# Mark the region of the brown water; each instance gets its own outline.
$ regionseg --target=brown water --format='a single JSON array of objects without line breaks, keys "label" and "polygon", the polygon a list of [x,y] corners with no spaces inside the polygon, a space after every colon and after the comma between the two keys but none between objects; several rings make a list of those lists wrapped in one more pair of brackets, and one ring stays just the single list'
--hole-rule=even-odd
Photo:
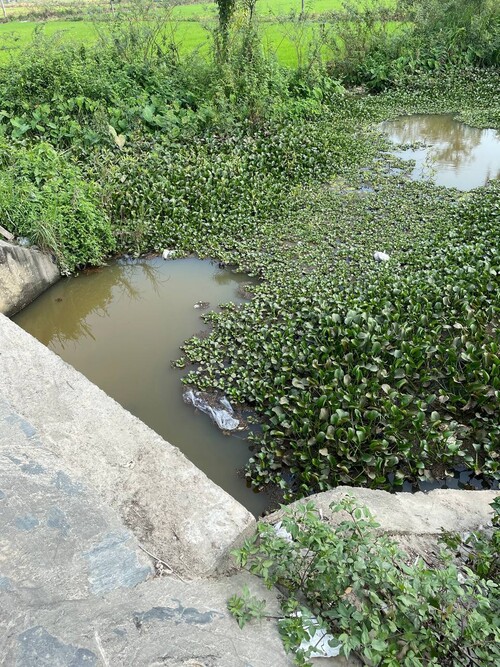
[{"label": "brown water", "polygon": [[405,160],[415,160],[416,164],[411,176],[414,180],[431,179],[435,184],[447,187],[454,187],[460,190],[466,190],[485,185],[488,181],[500,177],[500,134],[495,130],[474,128],[456,120],[450,115],[412,115],[381,123],[381,128],[394,144],[426,143],[425,147],[396,150],[391,154]]},{"label": "brown water", "polygon": [[250,281],[247,276],[219,269],[215,263],[192,258],[170,261],[155,259],[113,262],[109,266],[82,275],[61,280],[15,317],[16,323],[38,339],[171,443],[180,448],[186,456],[212,479],[257,516],[270,504],[266,494],[255,494],[236,471],[242,468],[250,456],[248,442],[237,436],[226,436],[203,414],[183,403],[182,396],[181,371],[171,367],[171,361],[181,357],[180,345],[188,338],[206,328],[199,315],[206,311],[193,308],[198,301],[209,302],[212,310],[220,303],[242,303],[237,287]]}]

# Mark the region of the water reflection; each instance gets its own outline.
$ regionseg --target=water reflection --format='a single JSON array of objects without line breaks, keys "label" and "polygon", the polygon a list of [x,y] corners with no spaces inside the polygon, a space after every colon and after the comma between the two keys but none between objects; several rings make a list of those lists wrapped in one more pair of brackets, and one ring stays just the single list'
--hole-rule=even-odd
[{"label": "water reflection", "polygon": [[457,121],[450,115],[413,115],[382,123],[381,127],[393,143],[402,145],[413,144],[426,144],[415,148],[396,150],[393,154],[400,158],[407,160],[412,159],[417,162],[412,174],[412,179],[417,180],[429,178],[438,185],[466,190],[485,185],[489,180],[500,177],[500,137],[497,131],[491,129],[481,130]]},{"label": "water reflection", "polygon": [[[52,348],[56,346],[65,349],[71,342],[74,346],[83,338],[90,338],[96,340],[92,330],[91,315],[98,317],[110,317],[109,306],[113,300],[124,298],[131,301],[139,299],[144,292],[140,285],[145,282],[157,295],[162,285],[169,280],[168,276],[164,277],[157,267],[144,262],[121,262],[109,266],[84,271],[81,276],[67,278],[62,280],[55,289],[51,299],[44,304],[44,318],[39,322],[36,337],[47,346]],[[136,271],[142,271],[142,278],[137,281]],[[80,280],[83,275],[86,281]],[[19,321],[24,319],[20,314]]]},{"label": "water reflection", "polygon": [[237,288],[250,281],[247,276],[220,269],[215,263],[192,258],[172,261],[156,259],[114,262],[110,266],[60,281],[14,318],[19,325],[36,337],[166,439],[178,447],[207,475],[257,515],[269,505],[269,498],[264,494],[255,494],[237,473],[247,462],[250,455],[248,443],[240,437],[225,436],[205,415],[196,412],[182,401],[181,371],[171,367],[171,361],[180,356],[179,346],[204,325],[200,317],[205,311],[194,307],[201,301],[210,303],[210,309],[215,309],[218,303],[243,302]]}]

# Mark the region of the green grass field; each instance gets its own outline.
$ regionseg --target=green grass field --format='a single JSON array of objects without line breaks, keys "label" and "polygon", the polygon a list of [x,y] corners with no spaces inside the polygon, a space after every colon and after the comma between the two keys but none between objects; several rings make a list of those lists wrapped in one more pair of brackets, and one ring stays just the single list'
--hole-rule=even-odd
[{"label": "green grass field", "polygon": [[[0,64],[14,58],[36,38],[37,30],[43,24],[43,34],[68,42],[90,44],[97,42],[96,18],[90,20],[90,14],[82,20],[72,17],[62,20],[57,19],[57,12],[70,7],[81,7],[83,11],[98,8],[109,18],[109,5],[101,0],[87,0],[80,4],[56,1],[55,3],[36,2],[13,3],[6,6],[7,16],[21,16],[34,9],[40,10],[45,7],[53,13],[53,18],[45,21],[11,20],[0,24]],[[318,26],[315,16],[338,10],[342,7],[343,0],[311,0],[306,3],[306,8],[313,16],[298,28],[285,18],[294,10],[300,11],[300,0],[261,0],[257,5],[258,13],[262,19],[263,45],[267,52],[274,55],[282,65],[295,66],[307,53],[309,43],[313,43]],[[206,27],[212,25],[216,15],[216,4],[203,2],[173,6],[172,19],[169,23],[166,31],[174,40],[181,54],[186,55],[194,51],[206,52],[210,47],[210,34]],[[384,4],[394,4],[394,0],[383,0]],[[123,9],[126,5],[116,5]]]},{"label": "green grass field", "polygon": [[[11,2],[5,5],[7,20],[16,20],[34,13],[49,15],[55,17],[69,12],[80,13],[90,10],[98,10],[109,13],[111,4],[106,0],[83,0],[79,2],[72,0],[26,0],[22,2]],[[203,1],[184,4],[172,0],[173,13],[178,18],[187,19],[208,17],[216,14],[216,3]],[[256,11],[261,17],[270,16],[284,16],[293,11],[301,12],[301,0],[257,0]],[[305,0],[305,12],[312,14],[323,14],[342,9],[343,0]],[[123,0],[116,3],[116,9],[121,10],[126,9],[128,3]],[[394,5],[396,0],[381,0],[380,4]],[[360,4],[364,0],[359,0]]]},{"label": "green grass field", "polygon": [[[293,28],[288,22],[281,25],[270,23],[262,26],[264,48],[270,53],[274,53],[281,64],[289,66],[297,65],[297,47],[292,38]],[[34,22],[13,22],[5,24],[0,24],[0,63],[4,63],[17,56],[19,51],[27,47],[36,37],[38,24]],[[172,21],[167,28],[168,35],[172,35],[180,53],[184,55],[194,51],[207,52],[210,46],[210,33],[200,22],[192,21]],[[97,41],[98,35],[95,25],[89,21],[50,21],[43,26],[43,34],[64,41],[89,45]],[[304,41],[311,40],[317,27],[313,24],[309,24],[304,29]]]}]

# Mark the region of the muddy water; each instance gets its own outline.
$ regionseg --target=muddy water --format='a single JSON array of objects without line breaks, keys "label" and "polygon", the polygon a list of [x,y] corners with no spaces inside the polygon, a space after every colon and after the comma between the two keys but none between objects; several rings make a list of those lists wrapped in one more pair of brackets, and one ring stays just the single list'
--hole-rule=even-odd
[{"label": "muddy water", "polygon": [[61,280],[15,317],[16,323],[37,338],[167,440],[178,447],[207,475],[255,514],[260,514],[269,503],[268,496],[249,490],[236,470],[242,468],[250,456],[248,443],[240,437],[224,435],[209,419],[182,402],[181,371],[170,366],[181,354],[179,347],[184,340],[206,328],[200,316],[204,311],[193,307],[198,301],[209,302],[212,310],[222,303],[243,301],[237,290],[241,284],[249,281],[248,277],[219,269],[215,263],[191,258],[171,261],[156,258],[147,260],[119,261],[88,274]]},{"label": "muddy water", "polygon": [[454,187],[460,190],[466,190],[485,185],[488,181],[500,177],[500,133],[491,129],[478,129],[457,121],[450,115],[411,115],[382,123],[381,128],[395,144],[406,144],[425,143],[422,147],[394,150],[393,155],[405,160],[415,160],[416,164],[411,176],[414,180],[431,179],[435,184],[447,187]]}]

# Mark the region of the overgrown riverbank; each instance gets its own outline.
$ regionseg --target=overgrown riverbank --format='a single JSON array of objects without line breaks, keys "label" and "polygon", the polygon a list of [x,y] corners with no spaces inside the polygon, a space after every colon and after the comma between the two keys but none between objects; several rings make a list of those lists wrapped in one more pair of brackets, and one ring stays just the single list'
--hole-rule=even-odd
[{"label": "overgrown riverbank", "polygon": [[[231,263],[264,279],[250,305],[211,316],[214,326],[211,337],[186,343],[185,358],[199,367],[188,379],[202,389],[215,388],[253,409],[263,428],[247,473],[256,487],[270,482],[280,485],[288,496],[305,495],[340,483],[387,487],[445,472],[460,462],[491,478],[498,478],[500,365],[498,324],[500,267],[498,181],[467,194],[407,179],[408,168],[387,154],[388,144],[376,127],[381,120],[408,113],[453,113],[476,126],[500,128],[499,79],[494,42],[477,54],[452,39],[456,25],[451,24],[447,53],[432,61],[436,35],[424,23],[406,37],[410,47],[389,36],[365,44],[366,20],[353,35],[353,51],[336,63],[324,63],[318,55],[298,71],[285,70],[263,55],[256,25],[240,20],[230,28],[231,41],[216,33],[213,60],[182,59],[166,44],[157,42],[162,22],[115,24],[96,47],[72,47],[40,40],[13,65],[0,70],[0,218],[2,226],[54,251],[64,272],[100,262],[112,253],[158,251],[166,247]],[[385,57],[384,77],[373,79],[372,63]],[[348,83],[384,90],[376,95],[361,94]],[[479,29],[470,16],[464,25],[470,37]],[[390,254],[389,263],[374,262],[376,250]],[[410,65],[403,57],[414,44],[416,61]]]},{"label": "overgrown riverbank", "polygon": [[[497,183],[467,194],[409,181],[404,174],[390,175],[395,162],[383,154],[369,155],[378,143],[365,124],[399,112],[473,110],[467,103],[467,85],[462,78],[460,107],[444,92],[441,80],[439,96],[430,88],[373,99],[349,99],[344,103],[352,114],[360,113],[351,165],[341,165],[326,184],[295,192],[284,202],[280,198],[264,228],[234,252],[224,248],[223,256],[266,278],[251,305],[214,317],[215,331],[210,339],[186,344],[187,357],[200,364],[201,372],[190,376],[201,387],[217,386],[237,401],[251,404],[264,419],[264,430],[248,472],[254,483],[276,482],[293,494],[305,495],[341,483],[381,486],[401,483],[404,476],[415,479],[450,470],[458,459],[480,472],[498,475],[498,250],[496,239],[500,221]],[[372,259],[375,251],[387,251],[392,259],[385,266]],[[497,112],[485,106],[481,114],[490,121]],[[480,76],[486,92],[488,88],[487,76]],[[457,94],[457,80],[448,89]]]}]

